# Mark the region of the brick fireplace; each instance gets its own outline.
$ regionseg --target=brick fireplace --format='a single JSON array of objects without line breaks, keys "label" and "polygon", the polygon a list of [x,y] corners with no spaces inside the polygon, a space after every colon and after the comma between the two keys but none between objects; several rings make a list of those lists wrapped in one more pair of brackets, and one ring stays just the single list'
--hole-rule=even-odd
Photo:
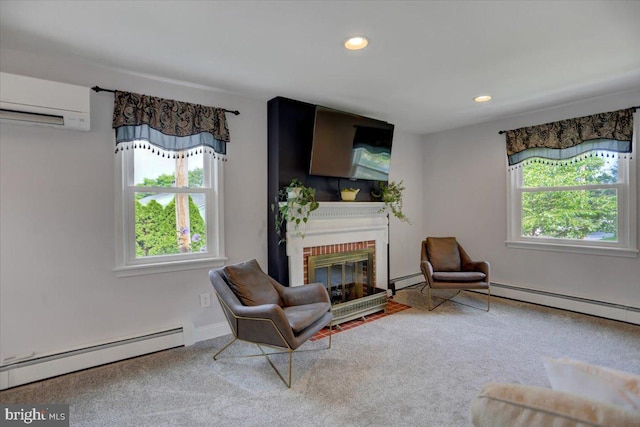
[{"label": "brick fireplace", "polygon": [[320,206],[316,211],[312,212],[308,222],[303,229],[304,237],[288,231],[286,242],[290,282],[292,286],[302,285],[308,283],[308,256],[348,252],[369,249],[374,251],[373,266],[366,267],[372,270],[374,287],[386,290],[388,286],[387,257],[388,233],[388,220],[386,214],[379,212],[384,204],[377,202],[320,202]]}]

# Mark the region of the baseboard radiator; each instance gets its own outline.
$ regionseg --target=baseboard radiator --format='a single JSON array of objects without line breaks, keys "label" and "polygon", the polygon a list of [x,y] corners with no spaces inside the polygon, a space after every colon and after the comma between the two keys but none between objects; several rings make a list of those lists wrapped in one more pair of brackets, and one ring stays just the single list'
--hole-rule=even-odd
[{"label": "baseboard radiator", "polygon": [[0,368],[0,390],[9,388],[89,368],[155,352],[185,345],[185,332],[182,326],[137,336],[112,341],[56,353],[41,355],[37,355],[14,361],[5,361]]},{"label": "baseboard radiator", "polygon": [[411,274],[399,277],[393,278],[389,280],[389,289],[393,292],[400,289],[420,283],[424,281],[424,277],[421,272]]},{"label": "baseboard radiator", "polygon": [[[491,282],[491,295],[496,296],[567,310],[640,325],[640,308],[584,298],[533,289],[501,283]],[[390,280],[389,287],[393,292],[406,287],[423,283],[424,279],[421,273],[415,273]]]},{"label": "baseboard radiator", "polygon": [[636,324],[640,324],[640,308],[596,300],[556,293],[500,283],[491,282],[491,294],[517,300],[591,315]]}]

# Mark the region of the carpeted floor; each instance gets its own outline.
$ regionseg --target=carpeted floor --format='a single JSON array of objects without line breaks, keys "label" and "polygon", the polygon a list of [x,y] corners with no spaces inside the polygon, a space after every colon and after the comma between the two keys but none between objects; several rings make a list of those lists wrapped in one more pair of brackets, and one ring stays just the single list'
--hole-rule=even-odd
[{"label": "carpeted floor", "polygon": [[[469,403],[487,381],[522,383],[549,387],[541,358],[565,356],[640,374],[640,326],[632,325],[493,297],[490,312],[448,302],[431,312],[426,311],[426,299],[416,288],[398,291],[394,301],[413,307],[334,335],[332,349],[294,354],[293,385],[288,390],[263,358],[227,359],[213,362],[211,355],[229,341],[229,336],[202,342],[190,347],[169,350],[0,392],[1,403],[70,403],[72,426],[388,426],[470,426]],[[465,293],[455,298],[482,308],[486,297]],[[254,346],[236,342],[231,350],[237,354],[254,351]],[[304,344],[303,349],[326,347],[327,339]],[[273,357],[278,367],[286,371],[286,358]]]}]

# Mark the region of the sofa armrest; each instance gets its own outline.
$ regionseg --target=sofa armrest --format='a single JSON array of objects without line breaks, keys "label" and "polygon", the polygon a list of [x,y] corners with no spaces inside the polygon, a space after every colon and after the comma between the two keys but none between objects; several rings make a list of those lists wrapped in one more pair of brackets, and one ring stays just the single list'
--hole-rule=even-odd
[{"label": "sofa armrest", "polygon": [[578,425],[601,426],[640,426],[640,413],[629,411],[619,406],[597,401],[572,394],[545,388],[518,384],[487,383],[471,403],[471,413],[473,425],[477,427],[489,427],[508,426],[513,427],[536,426],[571,426]]}]

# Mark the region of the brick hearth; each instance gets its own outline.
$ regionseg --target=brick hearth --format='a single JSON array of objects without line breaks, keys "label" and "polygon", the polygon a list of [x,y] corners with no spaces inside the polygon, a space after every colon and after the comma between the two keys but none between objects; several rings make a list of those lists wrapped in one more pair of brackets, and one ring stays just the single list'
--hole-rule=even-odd
[{"label": "brick hearth", "polygon": [[[341,324],[339,328],[334,327],[332,331],[334,335],[340,332],[348,330],[379,319],[399,312],[411,308],[410,306],[399,303],[389,299],[387,309],[383,312],[373,314],[366,317],[366,320],[361,319],[357,319]],[[328,327],[317,332],[310,340],[315,341],[325,338],[329,336],[329,330]]]}]

